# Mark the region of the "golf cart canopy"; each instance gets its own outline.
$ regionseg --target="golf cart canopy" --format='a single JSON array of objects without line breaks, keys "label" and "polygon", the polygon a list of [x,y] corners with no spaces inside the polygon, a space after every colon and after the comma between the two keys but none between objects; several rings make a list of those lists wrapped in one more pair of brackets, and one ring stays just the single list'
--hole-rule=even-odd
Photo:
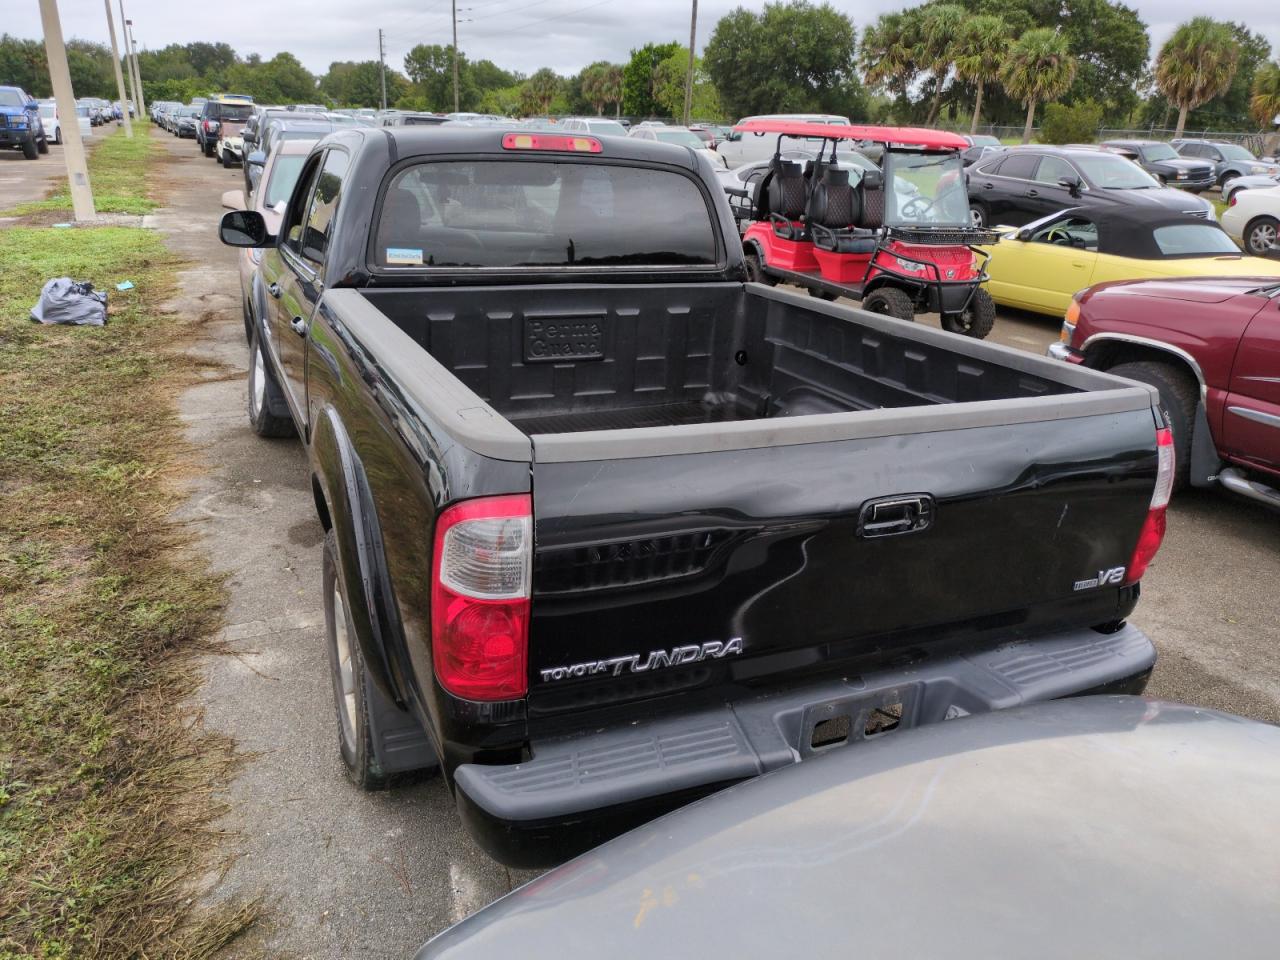
[{"label": "golf cart canopy", "polygon": [[866,141],[897,146],[912,147],[930,150],[966,149],[969,144],[961,137],[952,133],[922,128],[832,124],[796,121],[760,119],[743,122],[732,128],[735,133],[762,135],[777,134],[795,137]]}]

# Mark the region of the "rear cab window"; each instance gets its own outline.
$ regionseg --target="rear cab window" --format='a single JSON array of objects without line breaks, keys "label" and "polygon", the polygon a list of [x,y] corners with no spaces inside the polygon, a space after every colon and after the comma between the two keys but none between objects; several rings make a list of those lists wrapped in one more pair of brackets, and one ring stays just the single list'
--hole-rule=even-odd
[{"label": "rear cab window", "polygon": [[384,194],[374,232],[373,263],[381,268],[482,268],[703,267],[719,263],[716,221],[701,188],[691,177],[675,171],[611,163],[556,160],[501,159],[423,160],[395,172]]}]

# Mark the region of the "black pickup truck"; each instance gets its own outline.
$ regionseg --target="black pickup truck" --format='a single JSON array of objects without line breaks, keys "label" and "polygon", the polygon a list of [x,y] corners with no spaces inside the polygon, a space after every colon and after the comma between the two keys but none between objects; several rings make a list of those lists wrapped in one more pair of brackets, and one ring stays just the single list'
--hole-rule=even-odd
[{"label": "black pickup truck", "polygon": [[370,788],[397,772],[439,764],[467,826],[494,857],[513,864],[547,863],[709,791],[844,744],[974,712],[1081,693],[1142,691],[1156,659],[1151,641],[1126,622],[1161,536],[1173,458],[1153,391],[1126,380],[746,281],[741,245],[710,163],[680,145],[480,128],[351,129],[326,137],[307,158],[276,238],[256,212],[228,212],[220,229],[224,243],[265,248],[248,300],[251,423],[264,436],[299,433],[308,449],[316,507],[326,531],[324,596],[341,751],[355,782]]}]

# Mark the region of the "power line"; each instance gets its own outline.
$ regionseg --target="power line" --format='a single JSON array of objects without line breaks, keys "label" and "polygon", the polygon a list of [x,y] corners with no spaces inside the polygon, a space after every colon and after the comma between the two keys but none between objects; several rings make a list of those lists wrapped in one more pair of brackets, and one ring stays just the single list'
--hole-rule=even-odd
[{"label": "power line", "polygon": [[482,34],[477,39],[489,39],[523,32],[528,28],[532,26],[565,18],[616,0],[597,0],[595,2],[555,15],[523,23],[510,30],[500,31],[496,33]]}]

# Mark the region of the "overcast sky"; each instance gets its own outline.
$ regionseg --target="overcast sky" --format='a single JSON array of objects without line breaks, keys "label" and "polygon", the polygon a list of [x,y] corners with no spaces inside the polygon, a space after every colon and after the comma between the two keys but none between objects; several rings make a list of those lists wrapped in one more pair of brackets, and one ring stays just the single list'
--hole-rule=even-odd
[{"label": "overcast sky", "polygon": [[[416,43],[450,43],[450,0],[218,0],[199,4],[186,0],[125,0],[139,46],[144,49],[199,40],[230,43],[241,55],[256,51],[267,59],[282,49],[292,51],[313,73],[324,73],[333,60],[377,59],[377,28],[386,31],[388,64],[402,70],[403,56]],[[530,73],[545,65],[567,75],[596,60],[624,61],[632,47],[675,39],[688,42],[689,4],[684,0],[459,0],[459,33],[459,46],[473,60],[488,58],[503,67]],[[1212,16],[1240,21],[1263,33],[1275,49],[1280,47],[1280,4],[1272,0],[1219,0],[1211,9]],[[1150,29],[1154,53],[1178,22],[1208,11],[1200,0],[1137,0],[1135,5]],[[58,0],[65,36],[106,42],[106,24],[103,0]],[[4,31],[23,37],[42,37],[37,0],[5,0]],[[871,0],[857,5],[834,0],[834,6],[851,16],[859,30],[881,13],[908,5],[904,0]],[[719,18],[740,4],[729,0],[699,0],[699,48]],[[744,5],[759,10],[764,0],[751,0]],[[118,20],[118,0],[111,0]]]}]

